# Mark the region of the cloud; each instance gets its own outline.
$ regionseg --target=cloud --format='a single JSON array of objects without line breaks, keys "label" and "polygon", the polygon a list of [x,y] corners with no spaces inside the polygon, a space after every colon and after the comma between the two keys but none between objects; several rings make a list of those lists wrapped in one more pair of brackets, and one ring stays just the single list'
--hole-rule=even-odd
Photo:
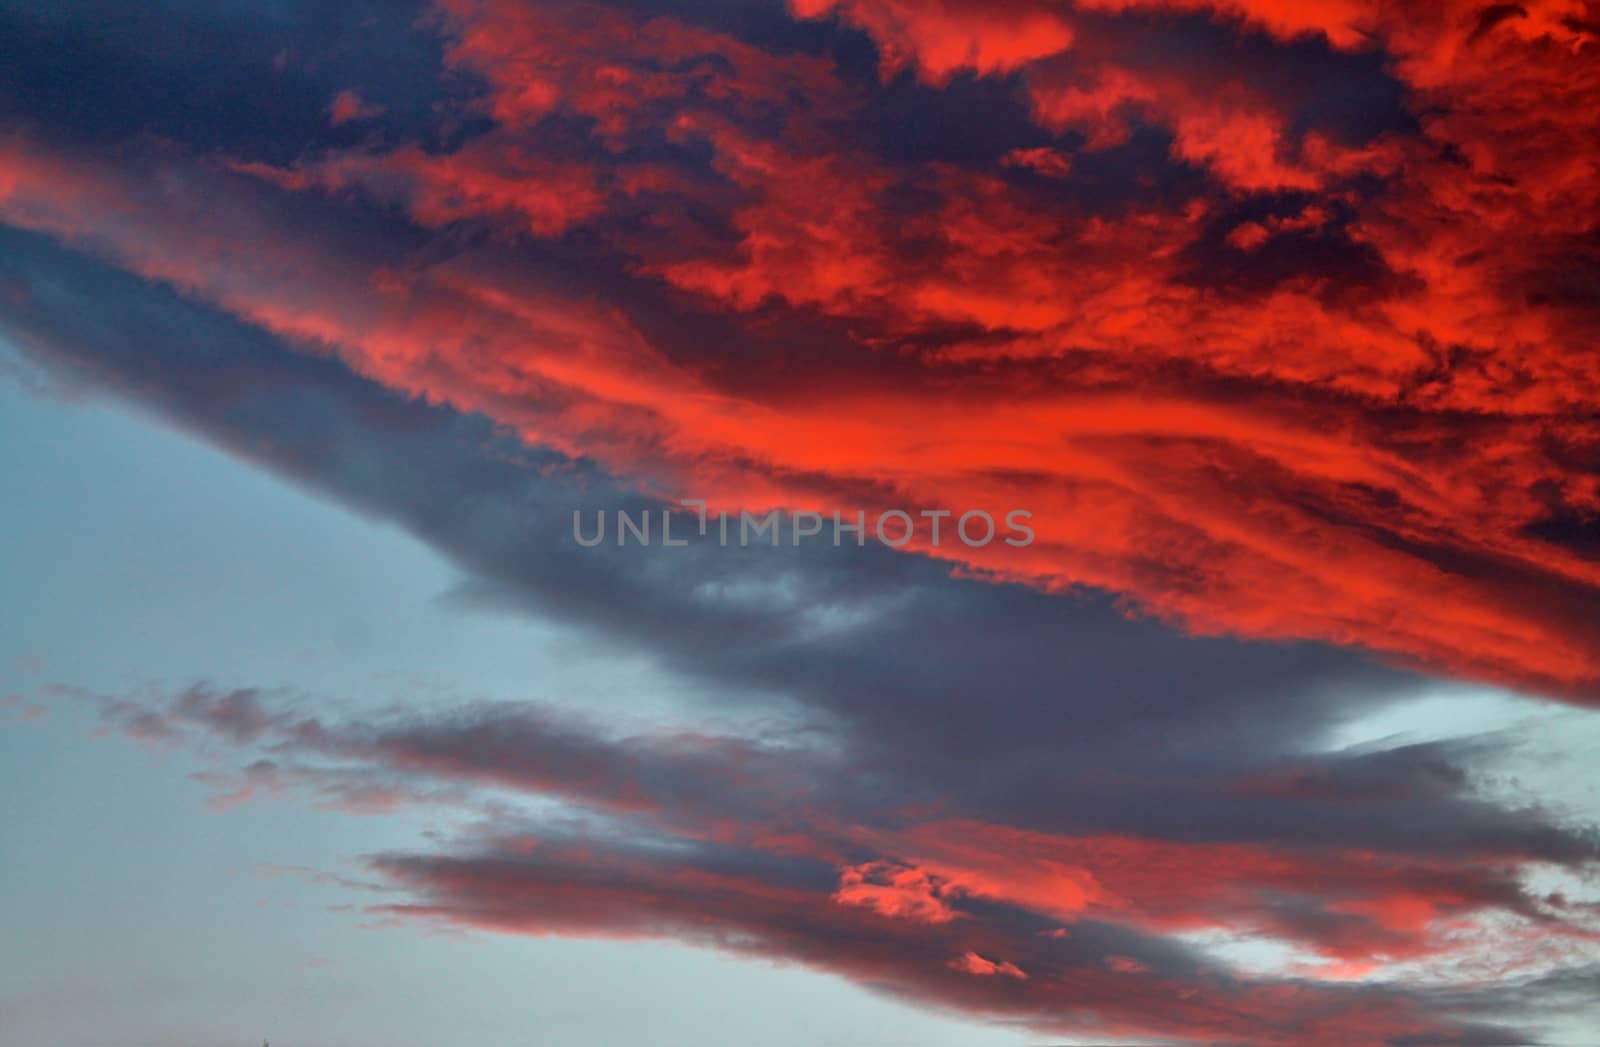
[{"label": "cloud", "polygon": [[[846,508],[865,491],[868,507],[1025,506],[1039,523],[1039,542],[1027,552],[937,550],[961,567],[1058,591],[1083,586],[1121,594],[1136,608],[1190,630],[1360,645],[1421,667],[1582,697],[1596,678],[1592,563],[1549,528],[1599,512],[1584,345],[1594,313],[1568,275],[1597,204],[1582,178],[1588,36],[1551,19],[1499,24],[1467,44],[1448,23],[1418,14],[1383,23],[1398,83],[1344,45],[1250,37],[1241,75],[1212,90],[1232,15],[1199,34],[1195,52],[1163,64],[1105,12],[1086,14],[1066,57],[1019,57],[1018,76],[1039,99],[1040,139],[1001,151],[990,166],[899,163],[859,132],[877,92],[818,55],[769,52],[726,31],[620,10],[460,2],[438,15],[449,70],[482,78],[483,94],[465,107],[493,125],[458,143],[338,147],[285,164],[227,157],[242,183],[178,148],[144,149],[136,185],[85,152],[13,138],[5,161],[8,221],[59,236],[326,352],[395,389],[490,415],[531,441],[593,458],[649,487],[739,507]],[[394,267],[351,238],[415,240],[382,215],[396,203],[422,232],[478,225],[513,243],[468,246]],[[1403,92],[1416,115],[1375,133],[1350,130],[1339,89]],[[281,236],[279,216],[301,208],[252,176],[330,195],[336,226]],[[770,336],[780,319],[829,347],[807,360],[715,349]],[[1286,96],[1281,47],[1315,60],[1318,80]],[[1555,115],[1524,136],[1507,125],[1544,91]],[[1137,137],[1127,119],[1166,128],[1171,150],[1151,158]],[[1104,197],[1117,164],[1149,188],[1131,201]],[[1472,59],[1447,71],[1430,56],[1460,45]],[[199,184],[216,204],[195,212],[181,187]],[[952,50],[993,76],[982,46]],[[804,367],[806,397],[782,373]],[[558,242],[530,254],[515,239]]]},{"label": "cloud", "polygon": [[995,5],[963,0],[791,0],[790,7],[801,18],[839,17],[871,34],[878,48],[882,74],[887,80],[913,64],[921,77],[936,85],[948,80],[956,71],[971,70],[983,74],[1007,73],[1067,49],[1073,41],[1071,22],[1061,6],[1042,2]]},{"label": "cloud", "polygon": [[[87,295],[111,327],[62,327],[85,310],[34,312],[24,343],[55,365],[116,382],[254,458],[409,527],[481,577],[478,597],[565,617],[647,645],[673,667],[750,706],[778,694],[810,711],[799,733],[749,737],[590,721],[536,705],[479,704],[440,713],[343,720],[282,692],[198,687],[164,700],[107,699],[108,724],[133,735],[229,753],[199,779],[223,806],[276,795],[371,816],[413,803],[458,812],[510,841],[480,853],[481,833],[440,854],[394,854],[377,865],[403,893],[382,911],[515,932],[668,936],[805,962],[980,1014],[1015,1016],[1044,1029],[1125,1027],[1254,1042],[1316,1033],[1309,1003],[1260,1024],[1184,1004],[1185,990],[1214,1003],[1233,991],[1186,979],[1223,969],[1182,942],[1205,928],[1293,944],[1316,981],[1458,955],[1457,928],[1511,921],[1511,929],[1467,936],[1487,948],[1527,933],[1582,942],[1583,915],[1528,892],[1526,871],[1554,864],[1581,871],[1595,855],[1592,839],[1538,811],[1510,809],[1476,797],[1469,768],[1485,760],[1481,745],[1320,753],[1317,740],[1338,721],[1402,697],[1415,684],[1336,652],[1186,638],[1096,605],[944,574],[936,565],[879,549],[759,551],[688,547],[679,561],[637,547],[578,556],[561,542],[567,504],[583,498],[627,506],[634,497],[593,471],[507,455],[482,426],[440,407],[404,402],[331,363],[290,352],[225,313],[173,298],[36,239],[12,239],[12,265]],[[1019,1002],[950,985],[947,961],[968,952],[1107,1001],[1087,1027],[1048,995]],[[905,960],[863,959],[847,944],[862,933],[848,915],[893,926],[951,928],[949,940],[917,941]],[[1446,1036],[1447,1015],[1398,1017],[1428,1001],[1398,985],[1373,1022]],[[1109,957],[1128,957],[1178,986],[1119,996]],[[692,873],[654,870],[620,840],[651,841],[692,858]],[[519,830],[518,806],[536,798],[582,813]],[[1066,924],[1076,957],[1070,978],[1038,945]],[[1246,978],[1249,1008],[1290,1006]],[[829,920],[799,937],[783,929],[814,908]],[[555,866],[523,870],[531,837]],[[628,878],[618,885],[608,853],[620,845]],[[755,917],[741,908],[746,894],[768,899]],[[734,599],[752,586],[785,599]],[[190,364],[189,348],[202,332],[207,355]],[[723,885],[685,896],[682,880]],[[851,627],[818,627],[823,608]],[[1361,1028],[1353,1010],[1329,1029]]]},{"label": "cloud", "polygon": [[21,722],[32,722],[40,720],[45,716],[47,710],[44,706],[31,702],[19,695],[0,695],[0,715],[9,720]]},{"label": "cloud", "polygon": [[[408,29],[403,76],[253,54],[247,31],[224,33],[250,83],[293,82],[293,106],[236,132],[155,88],[161,58],[127,42],[142,118],[117,126],[21,91],[0,149],[0,318],[9,340],[61,382],[136,399],[237,454],[420,536],[463,571],[458,604],[544,616],[640,648],[720,702],[798,725],[762,735],[588,719],[533,702],[342,718],[308,697],[252,688],[97,698],[108,730],[215,756],[197,780],[223,805],[293,797],[371,817],[420,803],[477,824],[436,848],[376,856],[382,914],[513,933],[667,937],[828,970],[892,993],[1060,1034],[1243,1043],[1504,1042],[1527,1038],[1541,1001],[1574,997],[1593,950],[1593,910],[1535,882],[1551,869],[1582,880],[1597,859],[1593,828],[1480,788],[1512,741],[1498,737],[1340,748],[1338,728],[1418,694],[1429,674],[1484,679],[1591,703],[1600,671],[1592,524],[1600,503],[1595,412],[1595,43],[1584,9],[1550,2],[1491,19],[1469,5],[799,3],[733,16],[712,5],[451,2]],[[1027,550],[941,548],[573,548],[571,510],[664,510],[680,495],[730,509],[1029,508],[1040,538]],[[353,83],[385,103],[382,118],[329,128],[328,100]],[[1277,970],[1249,974],[1207,944],[1221,937],[1286,951]]]},{"label": "cloud", "polygon": [[1014,965],[1004,961],[996,963],[985,958],[970,950],[950,962],[952,969],[980,976],[998,976],[1026,980],[1028,976]]},{"label": "cloud", "polygon": [[366,102],[356,90],[347,88],[339,92],[330,104],[329,111],[330,122],[336,127],[356,121],[369,120],[381,115],[384,111],[384,107]]},{"label": "cloud", "polygon": [[[1592,956],[1597,928],[1584,907],[1531,892],[1522,881],[1534,857],[1480,850],[1471,861],[1364,847],[1246,844],[1033,830],[955,816],[971,800],[958,782],[876,777],[884,743],[857,733],[820,749],[797,738],[692,737],[669,731],[624,735],[534,705],[498,703],[350,720],[319,715],[312,700],[198,686],[168,698],[88,697],[111,723],[140,738],[159,722],[162,737],[235,746],[243,776],[202,775],[222,806],[299,791],[325,803],[332,783],[364,783],[410,803],[443,804],[484,822],[433,854],[389,852],[368,864],[390,884],[375,913],[516,934],[673,938],[733,951],[793,960],[941,1005],[1017,1019],[1042,1032],[1276,1044],[1357,1035],[1378,1043],[1425,1035],[1435,1042],[1473,1042],[1477,1032],[1400,974],[1410,962],[1441,964],[1494,954],[1504,965],[1523,939],[1559,943],[1575,957]],[[1202,929],[1290,945],[1307,957],[1297,980],[1243,975],[1185,942]],[[1550,948],[1528,953],[1502,976],[1542,975],[1563,962]],[[920,784],[940,791],[934,815],[904,805],[902,793]],[[562,800],[562,813],[534,814],[528,800]],[[1580,871],[1596,858],[1592,843],[1569,866]],[[979,978],[987,988],[952,983],[949,972]]]}]

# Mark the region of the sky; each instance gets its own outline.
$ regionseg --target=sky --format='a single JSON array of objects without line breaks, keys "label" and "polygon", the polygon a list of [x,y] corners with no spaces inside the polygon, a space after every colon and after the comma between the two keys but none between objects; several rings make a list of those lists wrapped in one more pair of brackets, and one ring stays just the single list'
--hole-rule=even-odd
[{"label": "sky", "polygon": [[[1600,213],[1600,5],[1369,0],[457,0],[86,3],[0,5],[0,986],[0,1042],[37,1047],[555,1045],[1593,1045],[1600,1025]],[[716,525],[777,511],[778,540],[720,541]],[[617,514],[656,522],[653,542],[625,541]]]}]

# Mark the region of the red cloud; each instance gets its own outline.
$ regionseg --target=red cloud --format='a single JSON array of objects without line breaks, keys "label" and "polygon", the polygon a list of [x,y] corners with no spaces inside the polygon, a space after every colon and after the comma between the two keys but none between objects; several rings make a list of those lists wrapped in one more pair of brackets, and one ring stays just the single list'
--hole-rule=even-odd
[{"label": "red cloud", "polygon": [[383,107],[368,103],[354,89],[346,89],[336,95],[329,109],[330,122],[336,127],[359,120],[371,119],[384,113]]},{"label": "red cloud", "polygon": [[791,9],[801,18],[817,18],[836,15],[869,32],[879,46],[881,70],[886,79],[912,65],[927,82],[941,84],[957,71],[970,70],[985,74],[1007,72],[1068,49],[1074,37],[1064,6],[1047,2],[997,3],[980,0],[790,0]]},{"label": "red cloud", "polygon": [[971,951],[967,951],[951,961],[950,965],[952,969],[979,976],[998,976],[1026,980],[1028,975],[1013,964],[1004,961],[998,962],[991,961]]},{"label": "red cloud", "polygon": [[[686,316],[709,315],[755,345],[776,320],[828,325],[833,346],[795,375],[733,346],[714,365],[643,333],[627,301],[558,289],[493,250],[459,250],[448,261],[377,269],[311,229],[290,240],[266,214],[273,200],[233,182],[193,199],[92,162],[13,141],[0,168],[6,221],[61,236],[343,359],[374,381],[496,419],[531,440],[597,459],[663,493],[707,498],[714,508],[1028,508],[1040,540],[1027,550],[914,547],[968,570],[1057,590],[1094,586],[1193,631],[1361,645],[1422,667],[1592,698],[1600,681],[1600,631],[1592,612],[1600,570],[1582,550],[1547,537],[1587,526],[1600,511],[1593,343],[1600,325],[1587,284],[1600,212],[1595,44],[1572,4],[1529,7],[1527,16],[1481,25],[1469,8],[1294,8],[1262,4],[1203,8],[1289,38],[1320,26],[1339,47],[1386,46],[1421,129],[1354,145],[1296,125],[1287,103],[1249,84],[1135,62],[1115,38],[1074,37],[1088,81],[1058,80],[1055,39],[1023,29],[1058,9],[1026,5],[987,16],[979,36],[961,6],[847,4],[837,10],[885,40],[903,38],[925,72],[1021,70],[1045,130],[1074,126],[1089,134],[1084,151],[1024,185],[1016,152],[991,167],[894,163],[849,133],[867,99],[819,57],[769,54],[718,32],[607,9],[455,0],[441,15],[451,63],[484,78],[495,129],[448,154],[411,147],[334,154],[270,175],[287,190],[351,188],[400,204],[425,228],[478,221],[509,239],[584,233],[635,278],[675,290]],[[1071,202],[1083,155],[1112,148],[1128,111],[1170,128],[1174,159],[1205,173],[1211,186],[1170,199],[1140,196],[1113,211]],[[1296,209],[1236,221],[1229,208],[1293,191]],[[577,146],[555,115],[591,120],[592,140]],[[704,152],[710,168],[683,161],[664,146]],[[1038,46],[1001,48],[1007,25]]]},{"label": "red cloud", "polygon": [[[403,803],[469,803],[469,787],[489,786],[564,800],[608,817],[628,818],[682,847],[732,848],[795,868],[837,866],[837,887],[824,895],[754,882],[735,887],[808,910],[823,907],[829,924],[853,919],[832,910],[855,910],[875,926],[938,929],[970,942],[980,958],[961,967],[969,973],[1022,975],[993,957],[996,906],[1024,913],[1042,928],[1093,922],[1153,938],[1211,930],[1292,945],[1308,958],[1305,973],[1330,980],[1364,976],[1407,962],[1444,962],[1534,934],[1576,950],[1592,947],[1597,935],[1580,907],[1530,893],[1522,881],[1547,856],[1503,846],[1438,857],[1324,846],[1287,848],[1251,843],[1189,842],[1128,835],[1051,833],[980,820],[919,818],[870,806],[842,815],[818,795],[795,807],[807,781],[836,772],[800,749],[758,745],[735,738],[656,735],[608,740],[591,727],[533,710],[484,707],[430,721],[346,725],[303,715],[256,690],[222,693],[194,687],[163,708],[123,699],[100,699],[102,719],[130,737],[175,742],[204,737],[273,755],[249,762],[242,772],[206,774],[224,806],[246,801],[259,792],[307,791],[325,805],[366,813]],[[1146,974],[1150,963],[1118,953],[1103,958],[1108,971]],[[698,888],[724,883],[717,873],[683,870]],[[1539,970],[1558,954],[1518,960],[1519,973]],[[844,853],[873,855],[867,861],[843,862]],[[782,821],[789,832],[752,829]],[[1070,940],[1071,930],[1038,936]]]},{"label": "red cloud", "polygon": [[832,897],[840,904],[862,906],[884,915],[928,923],[945,923],[957,917],[942,896],[959,888],[921,870],[880,861],[845,868],[841,871],[839,886]]},{"label": "red cloud", "polygon": [[[535,706],[475,706],[418,717],[392,715],[365,722],[328,720],[257,689],[219,692],[200,685],[164,703],[95,697],[104,722],[135,738],[155,737],[243,755],[243,771],[203,774],[224,805],[301,790],[323,805],[369,814],[402,803],[441,804],[506,820],[504,791],[486,805],[482,786],[571,805],[537,834],[475,830],[455,854],[386,854],[373,863],[401,895],[375,911],[514,934],[670,938],[808,965],[889,991],[1054,1033],[1260,1045],[1387,1042],[1408,1036],[1446,1043],[1468,1035],[1404,979],[1382,980],[1406,965],[1494,964],[1502,979],[1561,969],[1593,957],[1596,939],[1592,914],[1558,896],[1537,896],[1521,884],[1536,856],[1484,848],[1450,856],[1036,831],[993,821],[931,818],[895,806],[872,789],[831,791],[817,783],[854,779],[805,749],[728,737],[612,736]],[[1245,974],[1181,941],[1199,931],[1291,946],[1297,959],[1291,979]]]},{"label": "red cloud", "polygon": [[[1011,939],[960,923],[933,928],[882,919],[852,907],[829,906],[799,889],[777,889],[743,876],[714,875],[640,856],[536,842],[528,846],[470,858],[389,857],[378,861],[379,870],[418,896],[416,901],[383,906],[378,911],[507,933],[652,937],[667,935],[751,954],[780,956],[940,1006],[1021,1020],[1044,1031],[1117,1038],[1160,1037],[1267,1045],[1381,1042],[1411,1034],[1450,1043],[1459,1032],[1393,996],[1292,983],[1231,986],[1221,977],[1202,987],[1161,973],[1074,962],[1071,939]],[[1007,948],[1027,951],[1049,974],[1034,974],[1003,956]]]}]

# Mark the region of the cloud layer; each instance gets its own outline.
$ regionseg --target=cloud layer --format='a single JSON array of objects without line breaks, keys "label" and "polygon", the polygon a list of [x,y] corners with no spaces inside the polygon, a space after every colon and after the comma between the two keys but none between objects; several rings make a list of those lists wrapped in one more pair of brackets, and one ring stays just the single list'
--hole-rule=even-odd
[{"label": "cloud layer", "polygon": [[[683,10],[452,0],[423,16],[440,43],[438,77],[474,85],[426,126],[409,127],[348,86],[333,99],[332,136],[381,123],[350,146],[309,146],[291,160],[128,137],[115,146],[50,145],[58,129],[27,120],[6,145],[0,203],[7,221],[66,239],[324,352],[395,389],[494,417],[530,440],[594,458],[650,487],[733,507],[1027,507],[1039,520],[1040,543],[1027,554],[955,551],[964,567],[1053,589],[1091,585],[1192,630],[1361,644],[1418,665],[1585,697],[1597,681],[1593,552],[1581,538],[1600,509],[1594,422],[1596,159],[1594,31],[1585,5],[1561,2],[1503,9],[1355,3],[1299,14],[1277,5],[808,3],[723,30]],[[375,257],[359,227],[396,218],[454,246]],[[865,69],[841,55],[856,43],[847,26],[866,33],[877,59]]]},{"label": "cloud layer", "polygon": [[[59,380],[134,397],[240,454],[418,534],[464,569],[463,601],[555,617],[644,648],[719,701],[787,724],[761,735],[588,721],[535,702],[340,719],[310,697],[244,690],[94,697],[107,722],[135,738],[221,754],[204,779],[224,804],[284,793],[366,814],[424,802],[472,815],[476,828],[436,850],[373,856],[383,912],[514,933],[668,937],[814,966],[880,989],[1061,1035],[1250,1044],[1527,1042],[1531,1022],[1593,982],[1593,907],[1541,882],[1591,873],[1595,835],[1557,812],[1491,797],[1479,772],[1507,753],[1506,737],[1340,748],[1336,729],[1420,692],[1425,674],[1490,681],[1589,705],[1600,692],[1599,435],[1600,10],[1572,0],[1513,5],[1175,0],[795,0],[790,4],[450,0],[376,18],[297,3],[252,16],[176,1],[143,9],[0,15],[7,88],[0,142],[0,316],[8,336]],[[1031,547],[786,548],[574,549],[571,510],[660,509],[681,496],[731,510],[1029,509],[1039,539]],[[1220,940],[1279,950],[1263,968],[1229,957]]]}]

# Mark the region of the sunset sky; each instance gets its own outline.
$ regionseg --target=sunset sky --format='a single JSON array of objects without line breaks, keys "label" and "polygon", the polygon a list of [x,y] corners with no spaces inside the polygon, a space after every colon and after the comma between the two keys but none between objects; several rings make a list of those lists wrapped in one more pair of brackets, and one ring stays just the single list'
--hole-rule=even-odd
[{"label": "sunset sky", "polygon": [[[1024,1047],[1115,1044],[1310,1047],[1600,1044],[1600,1],[1414,0],[86,0],[0,4],[0,1046],[30,1047]],[[686,546],[576,542],[573,526],[622,513],[671,518]],[[734,518],[783,513],[777,547],[698,534],[687,499]],[[991,543],[952,538],[965,512],[1002,521]],[[873,533],[886,511],[915,521],[904,545]],[[1003,542],[1009,512],[1027,512],[1033,542]],[[834,543],[831,521],[862,514],[867,533]],[[820,537],[790,540],[796,515],[825,522]]]}]

